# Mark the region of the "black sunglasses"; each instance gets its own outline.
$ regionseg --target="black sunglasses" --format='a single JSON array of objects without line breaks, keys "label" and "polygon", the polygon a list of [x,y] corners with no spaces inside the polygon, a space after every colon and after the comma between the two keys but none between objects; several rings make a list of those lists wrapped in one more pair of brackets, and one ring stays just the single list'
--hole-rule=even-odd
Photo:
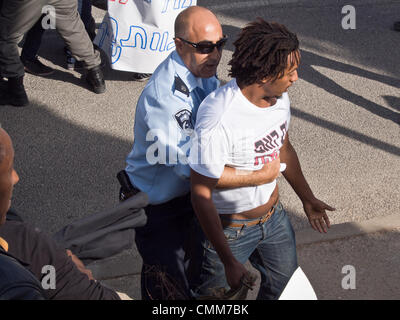
[{"label": "black sunglasses", "polygon": [[198,43],[194,43],[179,37],[176,39],[179,39],[184,42],[190,45],[196,49],[198,53],[204,54],[208,54],[214,51],[215,47],[216,49],[217,47],[218,51],[222,51],[223,46],[225,45],[228,39],[228,36],[224,35],[222,39],[221,39],[215,43],[213,43],[209,41],[202,41]]}]

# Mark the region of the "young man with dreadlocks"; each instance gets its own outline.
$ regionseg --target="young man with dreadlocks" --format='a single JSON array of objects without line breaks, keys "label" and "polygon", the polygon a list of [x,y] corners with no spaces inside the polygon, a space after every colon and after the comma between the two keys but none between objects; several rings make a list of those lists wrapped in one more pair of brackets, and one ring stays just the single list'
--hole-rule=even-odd
[{"label": "young man with dreadlocks", "polygon": [[199,295],[209,295],[219,288],[238,288],[247,271],[243,265],[248,259],[261,274],[261,284],[257,299],[277,299],[298,266],[294,231],[287,215],[279,200],[279,194],[276,180],[259,186],[222,189],[216,187],[225,165],[236,168],[237,174],[246,175],[273,160],[280,159],[282,173],[302,201],[307,216],[312,227],[319,232],[326,232],[330,225],[326,210],[336,210],[315,197],[302,172],[297,155],[289,140],[290,104],[287,89],[298,79],[297,70],[300,60],[298,37],[284,26],[277,23],[269,23],[260,18],[244,28],[234,44],[236,49],[230,62],[232,81],[209,95],[203,102],[198,111],[194,137],[189,159],[191,170],[191,195],[194,209],[205,235],[202,240],[204,252],[197,286],[194,291]]}]

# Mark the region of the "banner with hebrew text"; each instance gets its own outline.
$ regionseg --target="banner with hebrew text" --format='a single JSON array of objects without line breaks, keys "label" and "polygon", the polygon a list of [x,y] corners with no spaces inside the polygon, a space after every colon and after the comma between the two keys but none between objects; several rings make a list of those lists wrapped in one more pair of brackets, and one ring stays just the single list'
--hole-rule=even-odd
[{"label": "banner with hebrew text", "polygon": [[96,38],[94,42],[107,53],[112,69],[142,73],[152,73],[155,69],[175,48],[174,39],[174,24],[176,17],[181,11],[190,6],[196,5],[197,0],[108,0],[108,10],[98,30]]}]

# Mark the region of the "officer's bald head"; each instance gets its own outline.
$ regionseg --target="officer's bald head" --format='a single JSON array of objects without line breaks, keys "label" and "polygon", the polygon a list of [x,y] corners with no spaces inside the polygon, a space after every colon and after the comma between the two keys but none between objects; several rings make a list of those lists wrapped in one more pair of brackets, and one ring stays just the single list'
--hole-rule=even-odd
[{"label": "officer's bald head", "polygon": [[205,27],[209,29],[213,27],[219,29],[217,28],[221,28],[220,24],[216,16],[208,9],[203,7],[197,6],[191,6],[180,13],[177,17],[175,21],[175,37],[183,38],[189,40],[192,35],[200,32],[204,32]]},{"label": "officer's bald head", "polygon": [[177,52],[188,69],[195,77],[204,78],[210,78],[216,74],[217,67],[221,58],[222,49],[214,49],[208,52],[204,52],[196,47],[197,43],[215,44],[223,38],[222,28],[216,16],[208,9],[198,6],[192,6],[181,12],[176,19],[175,24],[175,43]]}]

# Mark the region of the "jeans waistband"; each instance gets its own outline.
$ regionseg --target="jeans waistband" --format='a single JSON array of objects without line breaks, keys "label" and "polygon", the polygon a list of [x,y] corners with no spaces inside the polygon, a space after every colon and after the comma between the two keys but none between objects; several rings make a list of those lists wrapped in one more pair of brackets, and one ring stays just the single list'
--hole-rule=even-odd
[{"label": "jeans waistband", "polygon": [[263,224],[268,221],[275,211],[278,206],[280,205],[280,201],[278,200],[272,207],[268,212],[261,216],[254,219],[248,220],[234,220],[227,218],[229,217],[224,217],[224,215],[220,215],[220,219],[223,227],[231,227],[240,228],[246,226],[248,227],[260,224]]}]

